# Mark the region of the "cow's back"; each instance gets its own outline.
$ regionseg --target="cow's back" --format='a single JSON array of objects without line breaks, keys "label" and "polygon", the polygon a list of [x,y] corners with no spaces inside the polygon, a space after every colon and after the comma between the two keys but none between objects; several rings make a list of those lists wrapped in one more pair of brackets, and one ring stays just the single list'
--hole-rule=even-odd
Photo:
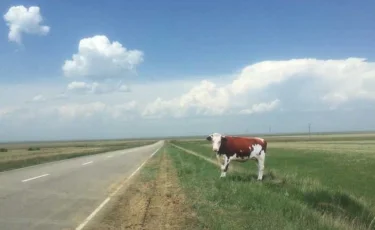
[{"label": "cow's back", "polygon": [[231,155],[235,153],[239,154],[240,155],[244,154],[245,155],[249,154],[249,150],[251,151],[252,146],[256,144],[257,144],[261,145],[263,150],[266,151],[267,146],[267,142],[264,140],[260,138],[252,137],[246,137],[230,136],[226,136],[227,140],[225,146],[226,153]]}]

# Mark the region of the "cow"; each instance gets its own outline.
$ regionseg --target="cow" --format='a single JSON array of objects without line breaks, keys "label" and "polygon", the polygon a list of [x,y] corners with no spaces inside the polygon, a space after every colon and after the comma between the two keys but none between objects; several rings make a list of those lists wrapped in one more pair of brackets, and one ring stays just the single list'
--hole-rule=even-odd
[{"label": "cow", "polygon": [[[261,138],[255,137],[226,136],[219,133],[214,133],[207,136],[205,140],[212,142],[212,150],[216,153],[216,157],[218,161],[221,166],[221,173],[220,177],[225,177],[229,166],[229,163],[233,160],[240,162],[245,162],[249,160],[256,160],[258,167],[258,176],[257,180],[261,181],[263,178],[264,165],[265,161],[265,157],[267,149],[267,141]],[[223,164],[220,163],[220,156],[223,156]]]}]

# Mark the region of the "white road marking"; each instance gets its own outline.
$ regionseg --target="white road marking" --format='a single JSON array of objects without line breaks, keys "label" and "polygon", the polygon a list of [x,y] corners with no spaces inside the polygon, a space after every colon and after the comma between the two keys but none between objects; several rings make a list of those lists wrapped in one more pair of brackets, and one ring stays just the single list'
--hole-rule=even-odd
[{"label": "white road marking", "polygon": [[93,161],[89,161],[89,162],[84,163],[81,165],[85,165],[93,163]]},{"label": "white road marking", "polygon": [[87,224],[101,209],[110,201],[110,197],[108,197],[91,213],[86,219],[86,220],[77,227],[76,230],[82,230]]},{"label": "white road marking", "polygon": [[48,174],[44,174],[39,176],[38,176],[23,180],[21,181],[24,182],[25,182],[36,179],[50,175]]},{"label": "white road marking", "polygon": [[113,157],[114,156],[110,155],[108,156],[106,157],[109,158]]},{"label": "white road marking", "polygon": [[82,230],[93,217],[109,202],[111,198],[112,197],[124,186],[126,182],[134,176],[142,167],[147,161],[161,149],[161,147],[151,154],[152,155],[136,169],[121,185],[104,200],[82,223],[74,230]]}]

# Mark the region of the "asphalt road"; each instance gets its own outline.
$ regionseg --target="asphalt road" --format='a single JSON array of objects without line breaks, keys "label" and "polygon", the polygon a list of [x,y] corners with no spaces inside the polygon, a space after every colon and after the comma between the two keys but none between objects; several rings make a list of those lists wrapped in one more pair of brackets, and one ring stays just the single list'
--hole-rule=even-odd
[{"label": "asphalt road", "polygon": [[0,230],[27,230],[36,229],[40,230],[69,229],[75,229],[91,215],[103,202],[120,184],[124,179],[128,177],[157,150],[163,145],[163,140],[154,144],[130,149],[110,152],[89,156],[54,162],[0,173]]}]

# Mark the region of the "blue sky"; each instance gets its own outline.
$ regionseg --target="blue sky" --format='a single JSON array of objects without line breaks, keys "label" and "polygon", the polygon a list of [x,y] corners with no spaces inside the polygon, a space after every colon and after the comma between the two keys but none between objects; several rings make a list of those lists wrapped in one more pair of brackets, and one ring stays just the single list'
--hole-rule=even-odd
[{"label": "blue sky", "polygon": [[[266,132],[270,124],[276,132],[306,131],[306,122],[313,122],[317,131],[362,130],[375,128],[375,122],[371,119],[374,108],[375,90],[375,26],[374,1],[236,1],[107,1],[105,5],[100,1],[12,1],[2,0],[0,4],[3,14],[10,13],[1,23],[0,58],[0,126],[0,138],[5,140],[93,138],[107,138],[137,136],[204,134],[214,132]],[[39,13],[23,17],[20,8],[10,10],[13,5],[27,7],[39,6]],[[11,24],[19,28],[19,41],[11,40],[8,36]],[[44,19],[39,23],[32,23],[31,18],[38,15]],[[110,44],[118,42],[126,49],[118,49]],[[359,115],[370,123],[358,122]],[[63,70],[64,63],[70,60],[71,65]],[[81,47],[83,51],[79,52],[79,42],[86,38]],[[75,53],[83,62],[72,59]],[[44,31],[41,26],[49,26],[48,32]],[[328,122],[321,117],[334,118]],[[196,125],[184,126],[189,121]],[[102,131],[110,127],[111,131]]]}]

